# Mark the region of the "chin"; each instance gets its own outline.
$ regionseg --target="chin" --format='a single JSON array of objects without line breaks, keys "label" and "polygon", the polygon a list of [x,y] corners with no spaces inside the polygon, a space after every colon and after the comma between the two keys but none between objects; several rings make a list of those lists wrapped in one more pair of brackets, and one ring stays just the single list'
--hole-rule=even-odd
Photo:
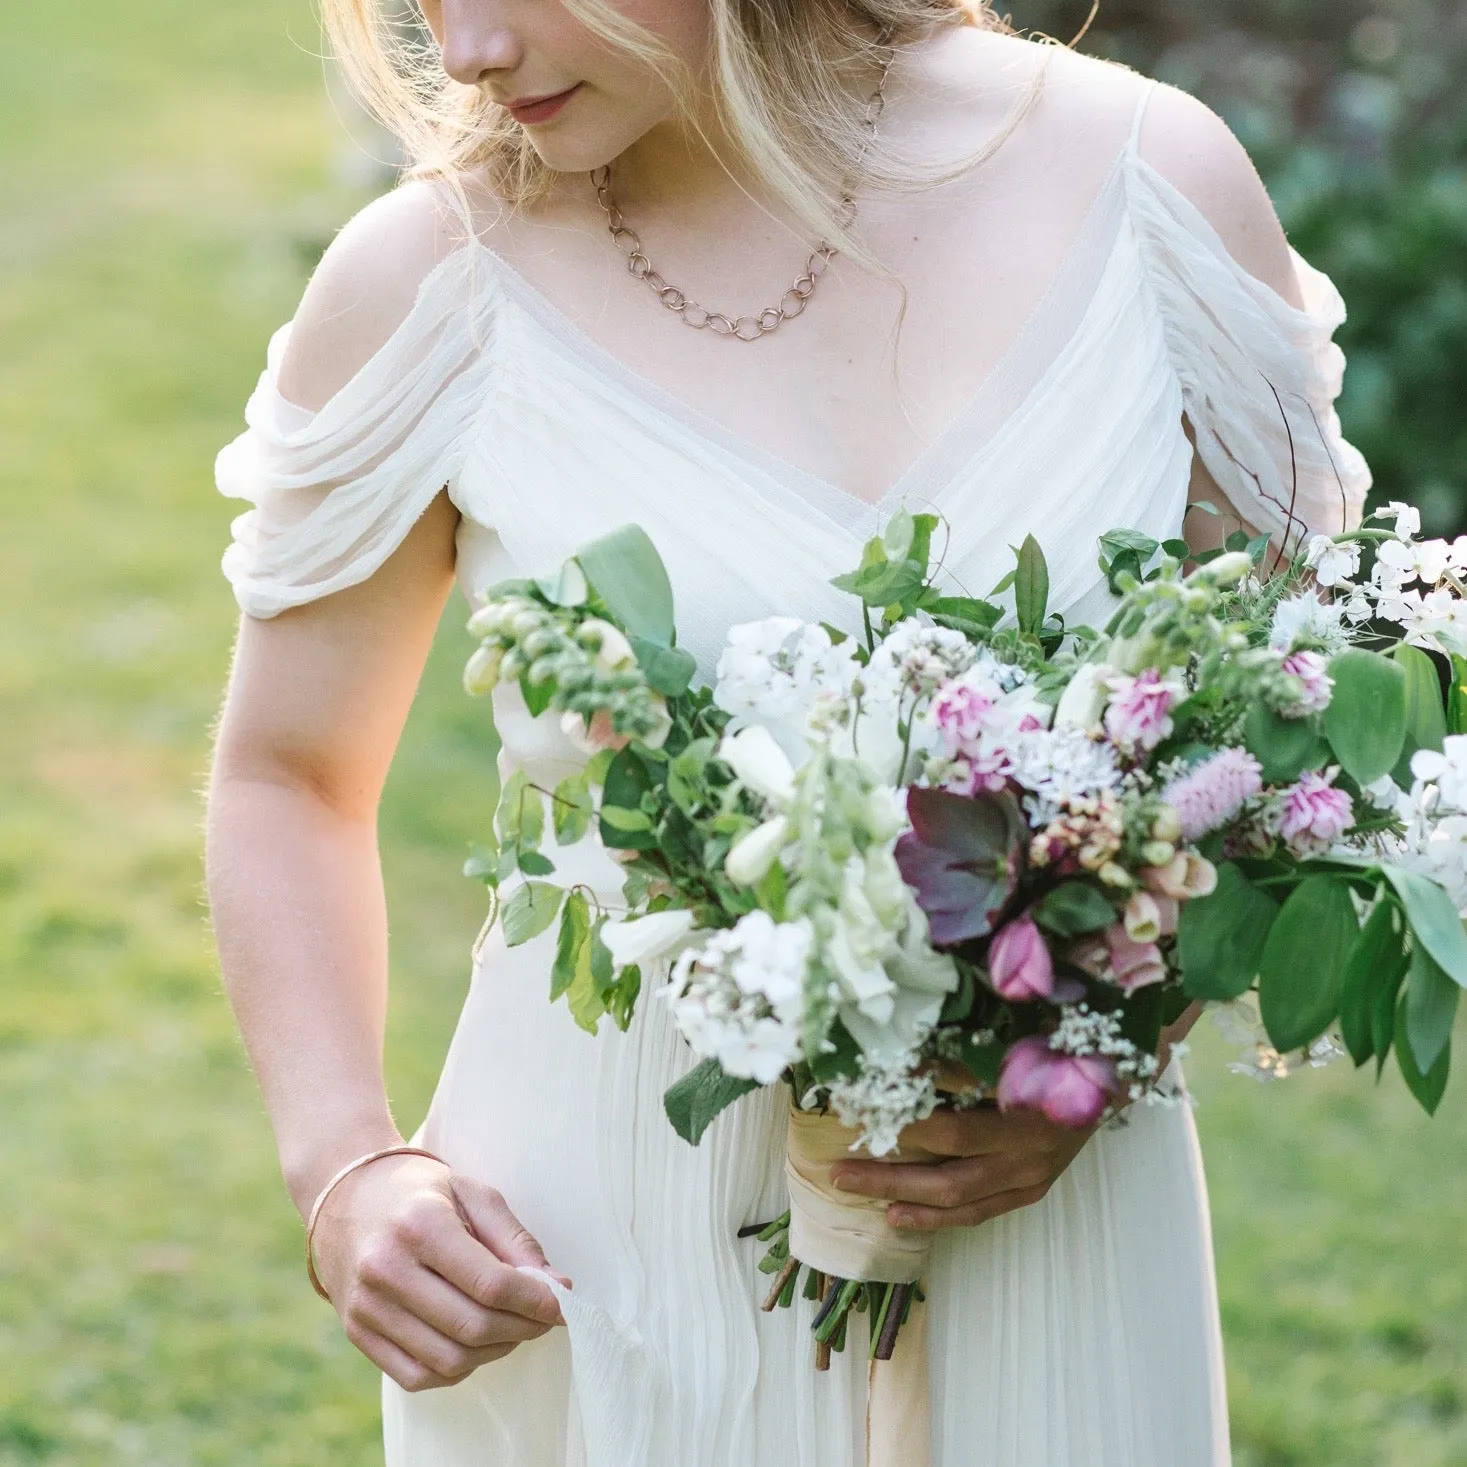
[{"label": "chin", "polygon": [[558,172],[589,172],[613,161],[665,119],[667,113],[642,117],[573,115],[575,100],[565,114],[546,125],[525,129],[531,145],[546,166]]}]

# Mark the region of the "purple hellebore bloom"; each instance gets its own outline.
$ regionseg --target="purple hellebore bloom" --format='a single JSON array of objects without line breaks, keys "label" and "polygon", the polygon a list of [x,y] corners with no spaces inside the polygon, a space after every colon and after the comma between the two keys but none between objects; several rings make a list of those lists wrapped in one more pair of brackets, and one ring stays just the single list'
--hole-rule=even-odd
[{"label": "purple hellebore bloom", "polygon": [[1017,802],[1007,791],[964,796],[943,790],[912,787],[907,792],[907,807],[913,828],[896,841],[895,856],[903,878],[928,917],[930,940],[938,947],[949,946],[989,934],[995,918],[1015,892],[1019,878],[1025,827]]},{"label": "purple hellebore bloom", "polygon": [[1076,1056],[1054,1051],[1044,1036],[1035,1035],[1018,1040],[1003,1058],[997,1094],[1000,1109],[1036,1109],[1057,1124],[1083,1129],[1098,1122],[1118,1085],[1113,1061],[1101,1056]]}]

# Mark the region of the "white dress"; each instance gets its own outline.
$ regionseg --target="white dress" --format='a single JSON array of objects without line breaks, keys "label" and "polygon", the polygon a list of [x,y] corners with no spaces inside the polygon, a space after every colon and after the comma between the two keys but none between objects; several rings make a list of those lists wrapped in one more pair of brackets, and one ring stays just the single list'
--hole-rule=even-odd
[{"label": "white dress", "polygon": [[[509,575],[550,570],[589,538],[633,520],[651,532],[673,580],[681,638],[707,677],[730,624],[777,613],[850,625],[853,604],[827,585],[898,502],[937,507],[952,524],[948,563],[964,586],[993,586],[1025,532],[1039,536],[1050,562],[1053,604],[1074,618],[1103,613],[1096,537],[1118,525],[1170,536],[1180,529],[1192,458],[1184,412],[1206,467],[1239,510],[1276,537],[1354,520],[1370,479],[1333,413],[1344,363],[1331,338],[1344,310],[1331,282],[1295,257],[1307,309],[1297,311],[1235,263],[1201,214],[1139,155],[1133,128],[1051,287],[1002,363],[884,500],[871,506],[758,450],[617,363],[476,239],[458,246],[431,271],[397,332],[314,416],[284,401],[273,386],[283,332],[246,414],[250,429],[220,455],[219,488],[253,503],[223,561],[244,611],[261,618],[361,581],[381,564],[444,485],[461,513],[457,573],[468,596]],[[862,1467],[866,1363],[859,1348],[814,1372],[807,1304],[762,1315],[755,1243],[735,1240],[738,1227],[782,1211],[783,1102],[777,1087],[744,1099],[693,1150],[670,1130],[660,1097],[691,1061],[659,1004],[645,994],[630,1032],[588,1037],[547,997],[554,932],[509,952],[496,932],[475,949],[472,984],[421,1139],[461,1170],[494,1184],[576,1287],[565,1304],[569,1324],[449,1389],[411,1396],[384,1384],[387,1467]],[[937,1239],[929,1281],[934,1467],[1220,1467],[1230,1456],[1205,1185],[1189,1113],[1142,1109],[1128,1126],[1099,1133],[1040,1204]],[[514,692],[496,694],[503,768],[554,781],[576,757],[554,729],[530,720]],[[558,857],[560,870],[617,897],[617,868],[588,842]]]}]

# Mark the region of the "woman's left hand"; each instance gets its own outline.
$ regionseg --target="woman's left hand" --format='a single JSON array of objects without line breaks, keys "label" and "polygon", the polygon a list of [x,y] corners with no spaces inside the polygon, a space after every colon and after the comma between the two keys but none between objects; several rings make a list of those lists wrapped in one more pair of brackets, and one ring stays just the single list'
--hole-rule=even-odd
[{"label": "woman's left hand", "polygon": [[987,1107],[961,1111],[942,1111],[903,1130],[902,1144],[935,1154],[938,1160],[914,1162],[875,1160],[840,1162],[831,1169],[832,1184],[842,1190],[888,1200],[887,1221],[894,1227],[923,1230],[976,1225],[1041,1200],[1094,1133],[1095,1128],[1076,1129],[1056,1124],[1034,1111],[1015,1110],[1004,1113]]}]

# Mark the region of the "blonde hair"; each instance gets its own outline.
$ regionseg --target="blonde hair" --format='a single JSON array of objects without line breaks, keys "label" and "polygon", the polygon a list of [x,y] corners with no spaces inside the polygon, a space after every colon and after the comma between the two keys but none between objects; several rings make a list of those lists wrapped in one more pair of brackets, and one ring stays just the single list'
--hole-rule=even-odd
[{"label": "blonde hair", "polygon": [[[852,104],[853,86],[879,68],[886,44],[900,48],[947,24],[1009,31],[988,0],[710,0],[712,44],[704,84],[711,87],[721,129],[753,172],[813,235],[878,268],[851,230],[840,204],[844,189],[859,167],[862,187],[921,187],[961,174],[995,152],[1037,100],[1044,73],[1042,65],[998,136],[959,163],[936,169],[900,159],[869,140],[864,108]],[[442,180],[462,198],[461,178],[477,172],[507,209],[520,210],[544,197],[556,175],[540,160],[520,127],[480,89],[447,78],[436,48],[418,25],[404,24],[403,0],[322,0],[323,16],[335,56],[353,90],[406,147],[409,176]],[[697,80],[656,37],[618,13],[606,0],[565,0],[568,7],[593,33],[647,65],[668,84],[688,112]]]}]

